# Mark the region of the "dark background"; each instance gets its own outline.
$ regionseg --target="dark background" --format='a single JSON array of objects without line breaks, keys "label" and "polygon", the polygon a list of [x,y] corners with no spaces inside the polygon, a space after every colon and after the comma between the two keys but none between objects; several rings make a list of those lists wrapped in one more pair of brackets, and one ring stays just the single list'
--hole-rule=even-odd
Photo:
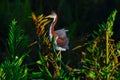
[{"label": "dark background", "polygon": [[81,40],[85,36],[89,34],[92,34],[94,30],[98,30],[98,24],[100,24],[106,21],[110,13],[115,9],[118,11],[114,25],[114,33],[113,38],[117,41],[119,41],[120,39],[120,26],[119,28],[120,22],[120,0],[0,0],[0,52],[4,52],[5,51],[5,47],[8,34],[9,26],[10,22],[15,18],[20,26],[25,30],[25,34],[32,40],[30,41],[34,40],[35,36],[35,27],[34,23],[30,17],[32,12],[34,12],[37,16],[41,14],[42,12],[44,15],[48,15],[52,12],[50,11],[54,11],[58,14],[59,18],[57,24],[55,28],[56,29],[64,28],[69,30],[68,34],[70,41],[71,47],[75,47],[71,45],[78,44],[80,38]]}]

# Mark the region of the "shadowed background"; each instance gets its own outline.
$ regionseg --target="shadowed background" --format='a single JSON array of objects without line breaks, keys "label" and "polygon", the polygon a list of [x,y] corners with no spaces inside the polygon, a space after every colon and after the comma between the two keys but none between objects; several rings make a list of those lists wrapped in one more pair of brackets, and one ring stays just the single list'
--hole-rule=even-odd
[{"label": "shadowed background", "polygon": [[87,35],[93,33],[94,30],[98,30],[98,24],[102,24],[101,23],[106,21],[107,18],[111,11],[112,11],[115,9],[119,10],[118,11],[114,27],[114,34],[113,38],[117,41],[119,41],[120,39],[120,27],[119,29],[120,19],[120,0],[86,0],[88,1],[82,0],[0,0],[0,52],[3,53],[5,52],[5,47],[8,34],[9,26],[11,20],[15,18],[18,22],[18,25],[22,27],[25,31],[26,35],[28,35],[31,40],[29,41],[33,41],[35,38],[35,26],[30,16],[33,11],[36,15],[40,15],[42,12],[44,15],[48,15],[52,12],[50,11],[55,11],[58,15],[58,20],[57,24],[55,28],[56,29],[64,28],[69,30],[68,34],[70,41],[70,45],[71,49],[77,45],[81,44],[80,43],[79,41],[85,37]]}]

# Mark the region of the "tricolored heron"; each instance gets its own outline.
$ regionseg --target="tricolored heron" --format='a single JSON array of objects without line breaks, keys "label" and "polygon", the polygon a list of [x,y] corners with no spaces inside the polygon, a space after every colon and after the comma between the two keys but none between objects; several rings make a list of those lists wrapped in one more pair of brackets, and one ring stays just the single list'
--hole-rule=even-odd
[{"label": "tricolored heron", "polygon": [[68,37],[67,37],[66,33],[68,30],[63,29],[65,28],[57,30],[55,32],[54,28],[57,22],[58,17],[56,13],[54,12],[51,13],[51,14],[46,17],[47,18],[52,18],[53,20],[51,23],[49,30],[49,38],[51,42],[53,38],[54,40],[54,46],[56,50],[67,51],[65,50],[69,49],[68,43],[69,43]]}]

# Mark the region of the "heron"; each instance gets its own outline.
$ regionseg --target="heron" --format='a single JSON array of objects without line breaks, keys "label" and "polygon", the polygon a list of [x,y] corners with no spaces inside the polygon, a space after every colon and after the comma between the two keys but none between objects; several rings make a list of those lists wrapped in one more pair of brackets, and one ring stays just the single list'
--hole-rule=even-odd
[{"label": "heron", "polygon": [[69,49],[68,43],[69,45],[69,40],[66,33],[67,32],[69,31],[63,28],[58,30],[54,30],[54,28],[56,24],[58,19],[58,15],[54,12],[51,13],[51,14],[46,17],[47,18],[51,18],[52,20],[51,25],[50,23],[49,33],[49,37],[50,41],[54,41],[54,48],[59,51],[65,51]]}]

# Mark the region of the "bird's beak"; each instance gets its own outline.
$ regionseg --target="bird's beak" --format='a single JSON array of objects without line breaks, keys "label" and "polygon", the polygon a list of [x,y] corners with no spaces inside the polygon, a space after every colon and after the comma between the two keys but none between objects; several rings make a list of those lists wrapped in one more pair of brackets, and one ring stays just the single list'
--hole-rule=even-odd
[{"label": "bird's beak", "polygon": [[52,15],[49,15],[44,18],[52,18]]}]

